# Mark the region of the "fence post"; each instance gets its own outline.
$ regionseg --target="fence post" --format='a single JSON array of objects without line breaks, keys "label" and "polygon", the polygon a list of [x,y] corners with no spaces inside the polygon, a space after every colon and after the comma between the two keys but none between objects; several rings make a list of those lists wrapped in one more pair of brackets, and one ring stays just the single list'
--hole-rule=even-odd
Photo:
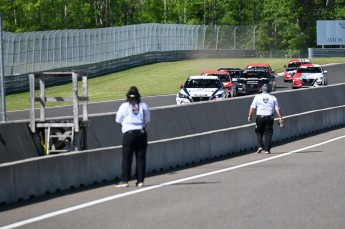
[{"label": "fence post", "polygon": [[0,122],[5,122],[6,120],[6,110],[5,95],[4,76],[4,62],[3,43],[2,24],[3,26],[2,19],[2,14],[0,11],[0,98],[1,102],[0,107]]},{"label": "fence post", "polygon": [[233,49],[236,49],[236,37],[237,25],[234,29],[234,45]]}]

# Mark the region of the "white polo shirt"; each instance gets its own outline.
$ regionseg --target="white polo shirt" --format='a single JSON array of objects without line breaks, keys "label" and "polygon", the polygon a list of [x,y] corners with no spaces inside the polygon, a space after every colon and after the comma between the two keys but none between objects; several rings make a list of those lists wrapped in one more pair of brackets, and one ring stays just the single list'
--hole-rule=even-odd
[{"label": "white polo shirt", "polygon": [[278,101],[276,97],[266,92],[264,92],[260,94],[255,96],[252,102],[251,107],[255,109],[256,109],[256,115],[259,116],[267,116],[272,115],[274,114],[276,109],[279,109],[279,105]]},{"label": "white polo shirt", "polygon": [[128,102],[126,102],[121,104],[118,111],[116,115],[115,121],[123,126],[122,127],[122,133],[124,133],[131,130],[141,130],[150,120],[150,112],[148,108],[148,105],[144,102],[140,102],[140,104],[136,105],[132,105]]}]

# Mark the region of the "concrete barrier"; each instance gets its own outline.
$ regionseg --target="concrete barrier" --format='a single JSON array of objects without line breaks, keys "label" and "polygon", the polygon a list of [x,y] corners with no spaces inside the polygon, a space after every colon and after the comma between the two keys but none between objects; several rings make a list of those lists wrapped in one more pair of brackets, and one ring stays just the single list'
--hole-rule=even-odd
[{"label": "concrete barrier", "polygon": [[0,164],[3,163],[13,161],[21,160],[33,157],[37,157],[39,154],[39,149],[36,148],[35,140],[30,131],[26,123],[2,123],[0,126]]},{"label": "concrete barrier", "polygon": [[[27,159],[15,162],[0,164],[0,177],[2,185],[0,187],[0,204],[9,203],[55,192],[106,181],[111,181],[120,177],[121,173],[121,146],[117,146],[91,150],[55,155],[44,157]],[[247,124],[242,126],[226,128],[215,131],[208,131],[202,133],[154,141],[149,142],[147,161],[147,172],[151,173],[196,163],[201,161],[252,149],[254,150],[255,144],[254,124]],[[287,116],[285,128],[274,127],[274,140],[275,142],[341,125],[345,124],[345,106],[337,106],[339,107],[329,108]]]},{"label": "concrete barrier", "polygon": [[[248,108],[254,96],[243,96],[221,101],[216,101],[211,103],[205,102],[179,106],[175,105],[167,107],[151,109],[152,117],[152,122],[148,124],[149,141],[153,141],[220,129],[229,127],[233,127],[247,124]],[[291,115],[312,110],[322,109],[336,106],[345,105],[345,84],[334,85],[309,89],[300,89],[292,91],[275,92],[274,95],[278,98],[284,115]],[[35,144],[35,138],[37,142],[38,137],[32,137],[27,127],[27,123],[10,123],[6,124],[0,124],[0,163],[20,160],[32,157],[38,157],[40,150]],[[115,116],[115,112],[111,114],[90,115],[90,125],[86,131],[87,140],[86,149],[94,149],[121,145],[122,137],[121,126],[114,121]],[[77,141],[81,140],[78,134],[76,136]],[[7,146],[2,142],[6,142]],[[77,142],[77,146],[81,144]]]},{"label": "concrete barrier", "polygon": [[[211,102],[213,103],[206,102],[152,109],[152,122],[148,124],[149,141],[153,141],[181,136],[219,129],[247,124],[247,120],[248,110],[254,96],[248,96],[232,98],[228,100]],[[296,114],[303,112],[337,106],[345,105],[345,84],[338,84],[325,87],[320,87],[308,89],[301,89],[290,91],[277,92],[273,93],[278,99],[283,112],[284,116]],[[112,114],[98,115],[90,117],[90,126],[88,129],[88,149],[121,145],[122,134],[121,133],[121,126],[114,122],[115,112]]]},{"label": "concrete barrier", "polygon": [[[223,155],[229,155],[252,149],[254,150],[255,144],[254,124],[248,124],[246,119],[249,105],[254,96],[249,96],[208,103],[201,103],[183,106],[174,106],[152,110],[152,123],[148,126],[149,136],[148,161],[147,170],[150,173],[195,163]],[[27,155],[28,159],[0,164],[0,203],[11,203],[16,201],[72,188],[89,185],[97,182],[110,181],[120,177],[121,151],[121,135],[120,126],[114,123],[114,114],[110,115],[91,117],[91,123],[88,133],[88,143],[97,148],[78,152],[30,158],[33,154]],[[344,125],[345,89],[345,84],[331,86],[286,92],[275,93],[279,100],[285,117],[286,127],[281,129],[274,125],[274,142],[279,141],[337,126]],[[12,145],[16,142],[23,147],[24,152],[35,152],[33,140],[27,142],[29,132],[22,123],[12,129],[7,126],[1,125],[2,142],[1,155],[5,150],[12,151],[7,148],[10,137],[18,133],[17,141],[13,140]]]}]

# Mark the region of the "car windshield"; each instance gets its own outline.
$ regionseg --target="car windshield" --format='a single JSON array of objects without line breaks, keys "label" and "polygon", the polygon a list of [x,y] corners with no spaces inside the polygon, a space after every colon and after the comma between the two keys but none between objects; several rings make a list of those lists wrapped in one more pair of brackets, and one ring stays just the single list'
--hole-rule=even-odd
[{"label": "car windshield", "polygon": [[299,73],[322,73],[322,71],[320,67],[308,67],[306,68],[300,68],[296,71]]},{"label": "car windshield", "polygon": [[240,77],[241,73],[241,71],[229,71],[229,73],[233,78],[237,78]]},{"label": "car windshield", "polygon": [[268,67],[264,66],[249,66],[248,69],[249,69],[253,70],[251,69],[258,70],[263,70],[268,71],[269,70]]},{"label": "car windshield", "polygon": [[265,78],[269,78],[269,74],[268,72],[256,71],[251,71],[249,72],[243,72],[241,76],[241,78],[260,78],[258,79]]},{"label": "car windshield", "polygon": [[229,82],[230,80],[228,75],[222,74],[213,74],[211,75],[218,76],[222,83],[223,82]]},{"label": "car windshield", "polygon": [[220,88],[221,86],[220,81],[215,79],[188,79],[185,84],[184,87],[187,88]]},{"label": "car windshield", "polygon": [[297,69],[297,66],[296,68],[294,67],[288,67],[287,66],[286,71],[293,71]]},{"label": "car windshield", "polygon": [[301,62],[292,62],[294,63],[289,63],[287,67],[288,68],[293,69],[297,69],[301,64]]}]

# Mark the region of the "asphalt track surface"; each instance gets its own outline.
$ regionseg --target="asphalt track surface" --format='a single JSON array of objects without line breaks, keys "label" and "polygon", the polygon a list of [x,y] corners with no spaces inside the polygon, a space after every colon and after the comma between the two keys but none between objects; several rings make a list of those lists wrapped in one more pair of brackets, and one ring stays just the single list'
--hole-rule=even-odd
[{"label": "asphalt track surface", "polygon": [[[102,113],[113,113],[117,111],[119,106],[124,100],[115,100],[111,101],[96,103],[88,103],[88,111],[89,115],[94,115]],[[345,64],[338,64],[332,65],[325,66],[324,69],[328,71],[328,84],[345,83],[344,74]],[[143,97],[143,101],[147,102],[150,108],[159,107],[172,105],[176,105],[176,94],[171,95],[165,95],[159,96]],[[63,117],[73,116],[73,110],[71,106],[65,106],[63,107],[46,108],[46,118]],[[25,120],[29,120],[30,116],[30,110],[22,110],[24,111],[7,112],[7,121]],[[277,91],[292,90],[291,83],[285,82],[284,83],[282,75],[276,78],[277,86]],[[39,117],[39,109],[36,109],[36,117]]]},{"label": "asphalt track surface", "polygon": [[[345,155],[344,151],[345,141],[345,128],[340,128],[310,136],[276,144],[272,147],[272,154],[259,154],[248,152],[231,157],[208,162],[196,166],[149,176],[145,181],[145,186],[141,188],[134,187],[134,181],[130,181],[130,188],[115,188],[113,183],[100,184],[85,188],[54,194],[24,202],[0,207],[0,229],[9,228],[120,228],[138,228],[142,229],[181,228],[265,228],[270,229],[313,228],[345,228]],[[337,80],[329,75],[329,85]],[[290,84],[286,84],[278,89],[290,89]],[[343,71],[339,68],[340,80]]]},{"label": "asphalt track surface", "polygon": [[256,153],[252,152],[234,157],[206,163],[202,165],[147,177],[144,187],[140,188],[134,187],[134,181],[130,182],[130,188],[116,188],[110,183],[65,193],[57,194],[24,203],[1,207],[0,218],[0,228],[42,228],[46,229],[65,228],[80,228],[87,229],[102,228],[106,229],[121,228],[157,229],[166,228],[172,229],[179,228],[225,228],[242,228],[289,229],[344,228],[345,222],[345,169],[344,162],[345,128],[333,130],[303,139],[296,139],[292,142],[287,142],[274,146],[270,155]]}]

